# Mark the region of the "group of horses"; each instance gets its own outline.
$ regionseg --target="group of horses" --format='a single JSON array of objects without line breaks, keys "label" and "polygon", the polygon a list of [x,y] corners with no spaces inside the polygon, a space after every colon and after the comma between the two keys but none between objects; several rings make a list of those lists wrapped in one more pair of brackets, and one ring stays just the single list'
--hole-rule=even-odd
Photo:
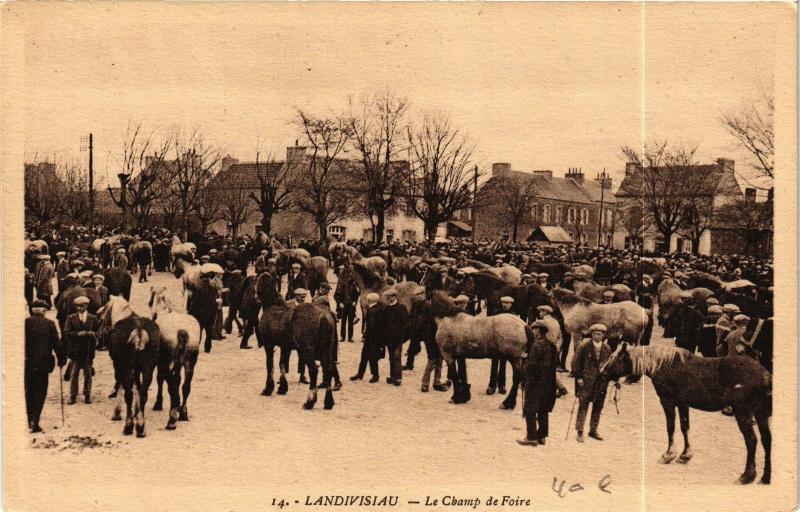
[{"label": "group of horses", "polygon": [[[270,396],[275,392],[275,349],[279,348],[277,394],[284,395],[288,390],[289,355],[295,349],[302,367],[309,370],[309,389],[303,408],[313,409],[320,383],[325,389],[324,409],[334,408],[332,379],[336,373],[338,341],[335,317],[328,307],[307,303],[289,306],[278,291],[281,277],[299,262],[308,276],[309,288],[316,288],[328,277],[329,269],[347,261],[359,286],[362,309],[367,293],[377,293],[382,297],[392,287],[409,313],[425,310],[411,307],[418,301],[428,301],[432,316],[410,320],[415,329],[435,324],[436,340],[454,387],[451,402],[458,404],[471,400],[466,365],[466,359],[504,358],[513,365],[512,387],[500,408],[513,410],[522,378],[523,354],[533,335],[524,318],[534,318],[537,306],[551,305],[565,335],[579,342],[594,323],[605,323],[609,335],[623,340],[600,372],[611,381],[625,375],[648,375],[652,380],[666,414],[669,445],[661,461],[667,463],[677,458],[673,446],[675,412],[677,408],[686,445],[678,460],[687,463],[693,454],[688,439],[689,407],[713,412],[732,405],[747,448],[747,463],[740,482],[749,484],[755,477],[754,455],[756,442],[750,419],[755,418],[766,453],[762,483],[770,482],[770,438],[768,418],[771,413],[771,376],[755,361],[745,357],[703,358],[666,344],[647,346],[644,337],[652,312],[634,303],[632,291],[624,285],[602,286],[588,279],[563,287],[564,277],[573,267],[527,260],[525,267],[551,265],[545,269],[558,283],[552,291],[536,283],[521,283],[521,270],[513,266],[493,267],[475,260],[462,270],[473,281],[475,293],[486,305],[487,317],[477,317],[461,311],[444,291],[427,295],[424,285],[404,279],[402,269],[417,266],[408,256],[385,254],[364,255],[347,244],[335,242],[328,248],[328,257],[312,256],[305,249],[288,249],[273,241],[277,272],[247,277],[241,297],[253,297],[258,306],[249,321],[256,322],[255,334],[266,355],[266,380],[261,395]],[[200,342],[200,327],[193,317],[176,311],[162,289],[151,289],[150,318],[136,316],[122,296],[114,296],[100,311],[102,321],[101,338],[108,340],[117,382],[122,388],[127,410],[124,433],[144,436],[144,407],[155,368],[158,372],[158,396],[155,409],[161,408],[163,381],[167,382],[171,403],[167,429],[175,429],[176,421],[189,419],[186,407]],[[201,277],[197,265],[192,265],[194,248],[176,239],[171,248],[179,278],[190,293]],[[670,313],[669,278],[662,279],[663,269],[657,262],[640,262],[645,271],[658,278],[659,320]],[[428,255],[416,256],[432,264],[453,265],[453,257]],[[505,296],[514,297],[513,314],[502,313],[500,299]],[[601,304],[602,292],[611,290],[623,301]],[[184,374],[182,398],[179,392],[182,369]],[[400,281],[388,278],[392,272]],[[119,402],[114,417],[119,418]]]}]

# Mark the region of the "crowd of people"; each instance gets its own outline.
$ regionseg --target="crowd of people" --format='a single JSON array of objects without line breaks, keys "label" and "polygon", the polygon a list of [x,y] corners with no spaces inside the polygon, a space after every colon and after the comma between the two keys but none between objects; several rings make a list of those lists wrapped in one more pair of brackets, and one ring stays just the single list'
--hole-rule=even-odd
[{"label": "crowd of people", "polygon": [[[555,305],[539,305],[529,310],[518,308],[512,295],[501,296],[499,310],[491,310],[471,275],[486,268],[512,269],[519,274],[518,286],[536,286],[548,292],[555,287],[575,289],[577,283],[591,281],[606,288],[596,301],[604,304],[630,299],[651,312],[657,307],[665,338],[674,338],[676,345],[706,357],[747,356],[756,358],[771,372],[771,338],[767,347],[755,344],[764,322],[772,318],[773,261],[740,255],[646,254],[641,251],[571,245],[555,247],[492,241],[453,240],[445,244],[348,241],[364,257],[379,255],[386,261],[386,284],[412,280],[424,286],[426,292],[409,306],[400,303],[397,291],[391,286],[381,294],[362,289],[351,258],[332,258],[327,245],[314,240],[280,241],[262,234],[234,239],[223,236],[195,237],[189,264],[198,266],[202,285],[192,293],[187,308],[205,332],[205,352],[210,352],[214,342],[237,326],[241,349],[250,349],[249,340],[257,328],[260,307],[254,283],[261,273],[286,274],[284,293],[280,279],[277,285],[289,305],[309,301],[336,314],[340,342],[356,342],[360,322],[362,347],[353,382],[362,380],[369,368],[370,383],[380,382],[380,360],[388,359],[387,384],[401,386],[404,371],[413,370],[416,356],[425,348],[427,359],[420,386],[421,392],[435,391],[447,391],[451,376],[442,376],[442,355],[437,345],[435,323],[418,321],[432,315],[427,298],[437,292],[445,293],[464,314],[514,314],[526,321],[533,335],[525,349],[524,410],[528,434],[518,443],[529,446],[544,445],[548,436],[548,416],[560,396],[570,393],[561,373],[573,378],[578,410],[575,426],[578,442],[584,442],[584,424],[591,405],[588,436],[601,441],[599,425],[608,386],[598,372],[621,340],[608,338],[606,324],[592,324],[586,340],[570,340]],[[139,274],[140,283],[153,272],[177,271],[180,266],[171,252],[174,234],[158,229],[128,234],[75,226],[66,228],[32,229],[26,233],[25,296],[30,311],[26,323],[25,382],[30,431],[41,432],[39,420],[47,391],[48,375],[57,367],[68,365],[69,404],[76,403],[82,371],[84,401],[90,404],[95,351],[105,349],[98,335],[97,311],[113,295],[125,294],[118,282],[107,283],[110,270]],[[279,268],[279,246],[304,249],[309,255],[328,257],[335,283],[323,282],[311,293],[307,269],[299,261],[290,261],[285,269]],[[505,392],[505,360],[494,358],[486,393]],[[150,262],[131,255],[131,247],[145,240],[152,248]],[[661,284],[666,281],[677,287],[677,303],[667,302]],[[57,323],[44,316],[55,307]],[[343,386],[336,372],[334,390]],[[406,360],[401,359],[407,341]]]}]

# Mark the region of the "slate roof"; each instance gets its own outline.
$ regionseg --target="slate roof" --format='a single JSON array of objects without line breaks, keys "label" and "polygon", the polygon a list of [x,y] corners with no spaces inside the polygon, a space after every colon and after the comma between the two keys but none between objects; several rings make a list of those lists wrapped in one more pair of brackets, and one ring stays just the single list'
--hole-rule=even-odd
[{"label": "slate roof", "polygon": [[[599,203],[601,199],[601,185],[599,181],[593,180],[585,180],[582,185],[582,187],[592,200]],[[616,204],[617,200],[614,194],[610,188],[606,188],[602,195],[603,202],[609,204]]]},{"label": "slate roof", "polygon": [[[699,190],[699,195],[703,195],[712,196],[718,194],[728,195],[735,194],[742,194],[732,170],[717,164],[711,164],[709,165],[697,165],[691,166],[692,171],[708,175],[709,177],[706,190]],[[625,176],[617,192],[618,196],[638,195],[639,182],[641,178],[639,172],[634,172]]]},{"label": "slate roof", "polygon": [[530,241],[545,241],[555,243],[573,243],[566,231],[561,226],[538,226],[531,234],[528,239]]},{"label": "slate roof", "polygon": [[546,199],[562,201],[583,204],[593,204],[591,196],[583,188],[583,187],[571,179],[554,177],[548,178],[540,174],[536,174],[529,172],[512,170],[510,171],[504,171],[502,175],[492,177],[488,183],[495,182],[500,179],[499,176],[508,175],[514,175],[522,177],[524,179],[533,181],[534,197],[542,199]]}]

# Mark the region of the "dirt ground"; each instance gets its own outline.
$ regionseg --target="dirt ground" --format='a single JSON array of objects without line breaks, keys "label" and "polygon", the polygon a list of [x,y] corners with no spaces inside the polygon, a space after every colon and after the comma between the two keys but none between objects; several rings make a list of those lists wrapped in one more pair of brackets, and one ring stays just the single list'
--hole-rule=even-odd
[{"label": "dirt ground", "polygon": [[[712,510],[711,502],[726,497],[741,510],[778,510],[770,504],[779,498],[764,485],[739,486],[734,483],[744,466],[745,448],[735,421],[718,413],[691,412],[691,441],[696,454],[689,464],[660,464],[657,460],[666,447],[665,418],[649,379],[622,387],[617,415],[610,390],[600,429],[606,440],[576,443],[574,429],[567,426],[574,398],[570,381],[570,395],[560,398],[550,418],[551,434],[545,447],[521,447],[514,442],[525,433],[520,404],[513,412],[498,409],[503,396],[485,396],[489,361],[469,361],[472,400],[464,405],[449,404],[450,392],[420,393],[420,381],[426,358],[423,351],[414,370],[405,372],[401,388],[385,384],[388,361],[381,361],[381,383],[350,382],[357,366],[361,343],[341,343],[339,369],[344,382],[333,411],[322,410],[322,394],[313,412],[301,409],[308,387],[297,384],[296,361],[292,356],[289,394],[285,396],[260,397],[265,375],[263,349],[240,350],[236,330],[207,354],[201,352],[189,401],[190,422],[180,422],[176,431],[166,431],[167,411],[151,412],[156,390],[154,381],[147,407],[147,438],[122,436],[122,423],[111,421],[112,366],[107,352],[98,352],[92,404],[65,406],[66,425],[61,426],[58,371],[52,374],[41,424],[46,433],[28,436],[24,510],[50,510],[68,504],[70,510],[274,510],[273,500],[287,499],[291,510],[323,494],[399,495],[398,508],[423,510],[472,508],[446,505],[441,497],[480,498],[479,510],[489,508],[486,498],[507,495],[531,500],[531,504],[518,509],[570,509],[587,506],[599,510],[660,509],[683,503]],[[172,298],[181,303],[179,282],[172,275],[154,273],[150,284],[167,285]],[[149,288],[134,281],[132,304],[135,311],[145,315]],[[553,489],[553,480],[565,482],[561,498]],[[682,450],[684,440],[676,429],[677,449]],[[606,476],[607,492],[598,489],[598,482]],[[758,447],[759,478],[764,454]],[[653,342],[664,342],[657,326]],[[774,471],[773,481],[782,477]]]}]

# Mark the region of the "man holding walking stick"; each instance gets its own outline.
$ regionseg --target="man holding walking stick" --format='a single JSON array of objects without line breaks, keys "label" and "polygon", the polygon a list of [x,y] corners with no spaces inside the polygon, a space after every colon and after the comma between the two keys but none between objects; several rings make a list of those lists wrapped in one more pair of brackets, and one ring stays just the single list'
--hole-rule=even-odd
[{"label": "man holding walking stick", "polygon": [[592,408],[590,423],[589,437],[599,441],[603,439],[598,432],[599,423],[606,395],[607,382],[602,379],[599,372],[600,368],[610,357],[612,352],[606,341],[607,326],[598,322],[590,327],[591,339],[580,344],[577,349],[573,366],[573,370],[576,381],[576,394],[579,404],[575,427],[577,431],[577,442],[584,442],[584,426],[587,413],[591,404]]},{"label": "man holding walking stick", "polygon": [[60,369],[66,362],[66,358],[64,348],[60,340],[55,323],[44,316],[48,304],[42,300],[38,299],[32,302],[31,309],[32,315],[25,320],[25,358],[24,381],[28,422],[31,433],[43,432],[39,424],[40,417],[47,394],[49,375],[53,370],[57,362]]},{"label": "man holding walking stick", "polygon": [[70,380],[70,398],[68,405],[75,404],[78,391],[78,381],[81,370],[84,374],[84,389],[85,403],[91,404],[92,367],[97,340],[96,333],[99,328],[99,319],[86,311],[90,300],[83,295],[74,300],[76,311],[66,319],[63,335],[67,345],[70,358],[73,362],[73,368]]}]

